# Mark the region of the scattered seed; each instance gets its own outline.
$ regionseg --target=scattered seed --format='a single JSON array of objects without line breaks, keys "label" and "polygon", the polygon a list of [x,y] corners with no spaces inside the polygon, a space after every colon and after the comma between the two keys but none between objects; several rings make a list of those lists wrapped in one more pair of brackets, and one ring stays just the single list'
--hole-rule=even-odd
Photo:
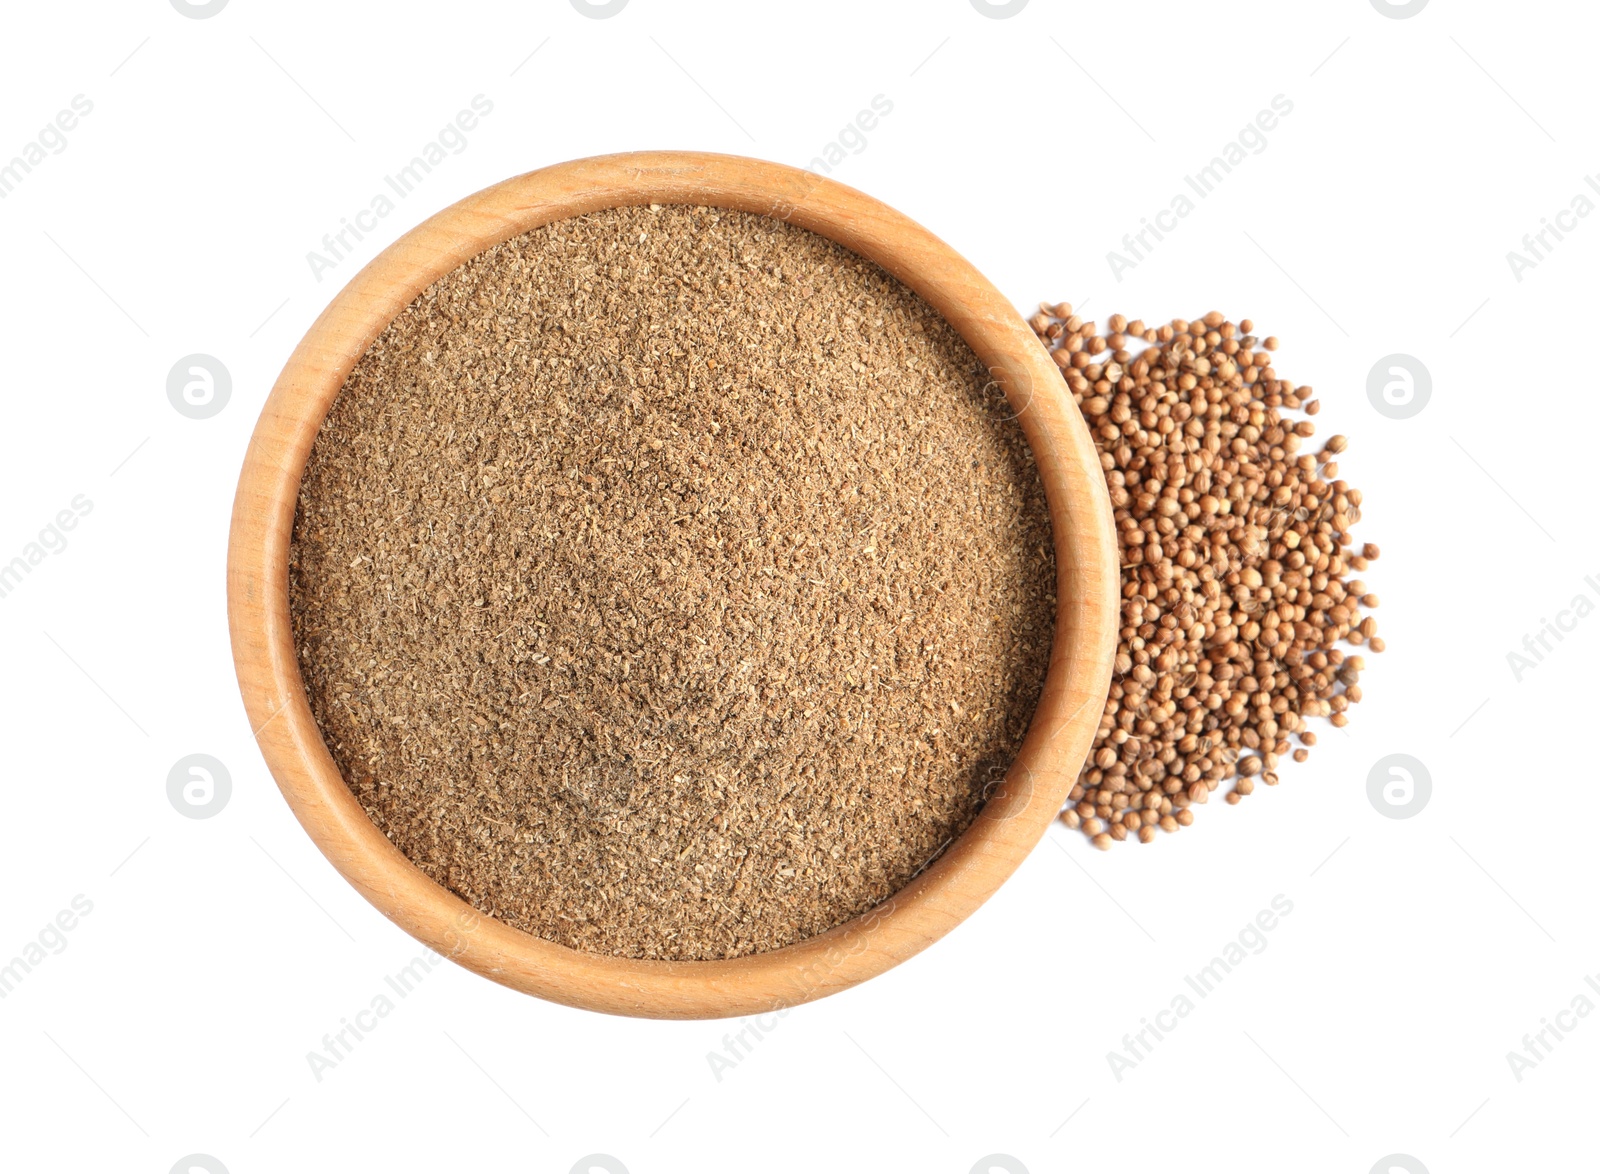
[{"label": "scattered seed", "polygon": [[[1375,620],[1363,613],[1378,602],[1353,575],[1379,556],[1376,544],[1352,549],[1350,530],[1360,512],[1361,494],[1339,478],[1331,458],[1349,447],[1342,434],[1313,449],[1314,423],[1285,414],[1321,410],[1312,388],[1282,381],[1271,366],[1278,339],[1257,340],[1250,319],[1234,324],[1214,312],[1150,329],[1116,314],[1101,334],[1094,324],[1056,315],[1036,328],[1053,354],[1101,454],[1122,551],[1121,622],[1114,677],[1093,749],[1069,797],[1070,810],[1107,817],[1124,808],[1159,812],[1159,827],[1187,826],[1219,785],[1238,779],[1222,796],[1231,805],[1254,791],[1254,777],[1275,786],[1280,758],[1306,762],[1308,750],[1289,751],[1291,735],[1307,748],[1317,741],[1307,722],[1321,717],[1342,728],[1362,692],[1356,682],[1365,662],[1336,646],[1346,642],[1382,651]],[[1091,835],[1102,829],[1085,815],[1082,828]]]}]

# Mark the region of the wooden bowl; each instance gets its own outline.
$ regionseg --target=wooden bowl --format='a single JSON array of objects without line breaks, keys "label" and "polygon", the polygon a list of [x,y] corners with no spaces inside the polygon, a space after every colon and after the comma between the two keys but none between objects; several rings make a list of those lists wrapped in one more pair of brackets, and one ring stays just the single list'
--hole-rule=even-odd
[{"label": "wooden bowl", "polygon": [[[1119,567],[1109,501],[1096,449],[1053,361],[1011,304],[963,258],[918,224],[862,193],[805,171],[752,159],[688,152],[653,152],[599,157],[549,167],[495,185],[435,215],[402,237],[358,273],[323,312],[294,351],[265,404],[245,458],[232,515],[228,567],[228,611],[235,662],[246,711],[266,761],[297,818],[328,859],[371,904],[432,949],[498,982],[547,999],[606,1012],[652,1017],[707,1018],[770,1011],[842,990],[902,962],[946,933],[988,898],[1041,839],[1079,773],[1102,712],[1114,657]],[[320,736],[299,671],[290,616],[287,566],[301,475],[320,425],[352,368],[390,321],[429,285],[484,249],[549,222],[611,207],[650,203],[716,206],[781,218],[829,238],[886,268],[948,320],[1005,389],[1035,456],[1049,505],[1059,579],[1054,646],[1041,700],[1016,761],[968,830],[896,896],[853,920],[788,948],[726,961],[640,961],[580,952],[540,939],[478,912],[417,869],[378,829],[352,795]]]}]

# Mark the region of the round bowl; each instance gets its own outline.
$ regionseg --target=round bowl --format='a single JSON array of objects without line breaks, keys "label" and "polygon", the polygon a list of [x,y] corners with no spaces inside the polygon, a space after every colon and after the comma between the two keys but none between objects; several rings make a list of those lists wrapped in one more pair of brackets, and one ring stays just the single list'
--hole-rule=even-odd
[{"label": "round bowl", "polygon": [[[1115,646],[1119,567],[1109,499],[1096,449],[1053,361],[1009,301],[953,249],[908,218],[860,192],[803,170],[751,159],[689,152],[650,152],[599,157],[552,166],[497,184],[444,210],[404,235],[359,272],[333,300],[297,346],[264,405],[245,458],[232,515],[228,563],[228,612],[236,670],[250,724],[272,774],[302,826],[337,870],[379,911],[438,953],[506,986],[562,1003],[612,1013],[667,1018],[708,1018],[766,1012],[831,994],[886,971],[946,934],[992,894],[1043,836],[1078,774],[1103,711]],[[299,671],[290,619],[288,562],[298,489],[313,440],[349,372],[389,322],[432,282],[497,243],[553,221],[607,208],[651,203],[716,206],[784,219],[831,239],[878,264],[920,295],[957,330],[1008,395],[1035,457],[1048,501],[1058,574],[1058,604],[1053,649],[1041,699],[1015,762],[968,829],[900,892],[874,909],[811,939],[775,951],[722,961],[642,961],[581,952],[535,937],[479,912],[424,874],[383,835],[350,792],[320,736]]]}]

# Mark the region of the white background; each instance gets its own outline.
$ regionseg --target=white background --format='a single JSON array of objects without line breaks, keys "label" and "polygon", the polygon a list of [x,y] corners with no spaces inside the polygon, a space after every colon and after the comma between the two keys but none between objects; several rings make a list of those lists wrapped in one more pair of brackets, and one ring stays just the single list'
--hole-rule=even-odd
[{"label": "white background", "polygon": [[[635,1174],[663,1171],[967,1171],[994,1152],[1026,1171],[1202,1169],[1366,1173],[1395,1152],[1434,1172],[1587,1167],[1600,1039],[1595,1015],[1517,1081],[1506,1058],[1597,974],[1593,661],[1600,618],[1587,618],[1518,683],[1506,655],[1600,576],[1593,510],[1595,268],[1600,218],[1587,219],[1519,282],[1505,259],[1596,172],[1592,7],[1437,0],[1409,20],[1381,16],[1368,0],[1115,5],[1034,0],[1009,20],[981,16],[967,0],[789,6],[641,0],[600,21],[559,0],[418,4],[235,0],[211,20],[184,17],[166,0],[7,6],[0,97],[0,162],[82,93],[95,109],[0,205],[4,408],[0,421],[0,562],[11,559],[78,494],[94,509],[0,606],[5,746],[0,963],[21,950],[80,893],[94,908],[0,1003],[0,1168],[161,1172],[197,1152],[230,1172],[486,1168],[564,1173],[596,1151]],[[223,609],[226,526],[236,474],[257,412],[289,351],[339,285],[398,234],[454,200],[512,174],[575,157],[638,148],[708,148],[805,165],[878,93],[895,107],[833,176],[893,204],[949,240],[1025,310],[1043,297],[1156,320],[1220,309],[1283,339],[1278,371],[1321,392],[1324,429],[1352,437],[1340,472],[1367,494],[1360,536],[1385,550],[1369,576],[1386,640],[1346,736],[1328,728],[1311,760],[1234,809],[1214,802],[1183,834],[1102,854],[1058,827],[987,906],[923,955],[862,987],[795,1011],[719,1083],[705,1059],[734,1024],[634,1022],[550,1006],[443,965],[319,1083],[305,1057],[419,951],[333,872],[292,818],[260,760],[235,691]],[[495,110],[346,263],[315,281],[305,256],[480,92]],[[1267,141],[1120,283],[1105,259],[1279,93],[1295,106]],[[1106,1058],[1279,893],[1294,911],[1148,1058],[1116,1079]],[[232,401],[212,420],[184,419],[166,400],[167,370],[191,351],[216,355],[233,374]],[[1433,374],[1433,399],[1415,419],[1385,419],[1366,400],[1367,371],[1392,351],[1417,356]],[[184,819],[166,798],[168,768],[197,751],[229,766],[234,794],[216,818]],[[1387,819],[1367,800],[1368,769],[1394,751],[1427,764],[1433,799],[1414,819]]]}]

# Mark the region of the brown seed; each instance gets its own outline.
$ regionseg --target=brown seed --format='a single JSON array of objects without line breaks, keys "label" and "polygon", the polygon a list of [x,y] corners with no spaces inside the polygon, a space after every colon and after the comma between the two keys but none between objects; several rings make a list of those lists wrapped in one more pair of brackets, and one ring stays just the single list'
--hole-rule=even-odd
[{"label": "brown seed", "polygon": [[1349,446],[1342,434],[1312,447],[1319,404],[1311,387],[1284,382],[1270,364],[1278,339],[1256,340],[1254,322],[1233,324],[1216,312],[1143,332],[1153,345],[1135,356],[1125,349],[1145,324],[1115,317],[1099,335],[1090,323],[1051,343],[1057,353],[1075,356],[1064,373],[1067,387],[1088,420],[1104,466],[1123,554],[1122,623],[1113,682],[1099,734],[1079,784],[1103,819],[1125,809],[1186,824],[1215,789],[1234,804],[1260,781],[1274,786],[1280,762],[1305,761],[1316,739],[1306,720],[1323,716],[1342,726],[1360,694],[1361,658],[1343,653],[1351,644],[1381,648],[1373,618],[1363,613],[1367,588],[1354,577],[1368,559],[1349,543],[1363,501],[1332,459]]},{"label": "brown seed", "polygon": [[1109,834],[1103,833],[1099,833],[1092,837],[1091,842],[1094,847],[1103,851],[1110,849],[1112,842],[1112,838]]},{"label": "brown seed", "polygon": [[1380,637],[1374,636],[1368,642],[1368,647],[1375,653],[1380,653],[1384,651],[1386,647],[1384,640]]}]

